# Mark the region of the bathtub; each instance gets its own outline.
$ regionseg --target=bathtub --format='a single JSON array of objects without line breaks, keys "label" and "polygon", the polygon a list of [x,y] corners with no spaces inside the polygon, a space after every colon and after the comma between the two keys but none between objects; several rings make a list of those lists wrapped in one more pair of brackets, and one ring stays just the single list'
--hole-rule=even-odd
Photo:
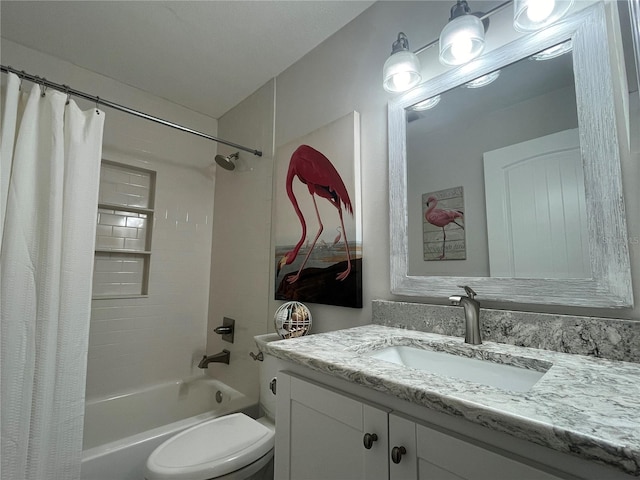
[{"label": "bathtub", "polygon": [[156,447],[175,434],[200,422],[233,412],[242,411],[254,417],[257,412],[256,399],[251,399],[221,382],[205,376],[197,376],[189,379],[164,383],[124,394],[105,398],[87,400],[85,407],[85,418],[81,480],[141,480],[144,475],[144,466],[147,458]]}]

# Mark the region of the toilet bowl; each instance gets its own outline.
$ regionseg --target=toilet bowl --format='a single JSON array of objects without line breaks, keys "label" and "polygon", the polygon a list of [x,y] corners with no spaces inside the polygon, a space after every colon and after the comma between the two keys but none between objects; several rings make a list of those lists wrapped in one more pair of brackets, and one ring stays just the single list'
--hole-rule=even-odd
[{"label": "toilet bowl", "polygon": [[237,413],[206,421],[178,434],[161,444],[147,459],[145,479],[150,480],[246,480],[260,477],[260,472],[268,466],[273,457],[275,425],[265,417],[255,420],[242,413]]},{"label": "toilet bowl", "polygon": [[155,449],[147,460],[145,471],[145,480],[273,480],[273,456],[275,429],[275,389],[271,386],[279,368],[279,363],[274,357],[264,356],[264,362],[259,362],[260,393],[260,409],[266,415],[256,420],[242,413],[236,413],[216,418],[199,424],[181,432],[167,440]]}]

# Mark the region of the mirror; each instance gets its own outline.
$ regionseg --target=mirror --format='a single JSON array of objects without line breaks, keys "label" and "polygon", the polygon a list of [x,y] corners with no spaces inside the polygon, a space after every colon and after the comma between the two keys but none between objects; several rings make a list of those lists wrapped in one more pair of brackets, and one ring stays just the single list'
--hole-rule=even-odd
[{"label": "mirror", "polygon": [[[389,105],[391,244],[391,293],[445,298],[459,290],[458,285],[470,285],[482,298],[511,302],[603,307],[631,306],[633,302],[626,227],[621,187],[619,151],[616,132],[612,74],[609,65],[604,6],[599,3],[554,26],[522,38],[415,88]],[[564,54],[541,62],[531,58],[552,48],[568,47]],[[498,75],[494,82],[481,88],[467,88],[472,80]],[[438,102],[434,107],[425,110],[425,104]]]},{"label": "mirror", "polygon": [[[589,259],[584,183],[578,136],[578,122],[570,42],[565,42],[542,53],[537,53],[481,77],[482,83],[476,81],[458,86],[437,96],[438,104],[425,110],[425,101],[407,108],[407,198],[408,218],[423,220],[408,223],[408,258],[409,275],[452,275],[537,278],[589,278],[591,274]],[[452,210],[461,215],[450,223],[445,215]],[[438,198],[428,206],[426,201],[432,194]]]}]

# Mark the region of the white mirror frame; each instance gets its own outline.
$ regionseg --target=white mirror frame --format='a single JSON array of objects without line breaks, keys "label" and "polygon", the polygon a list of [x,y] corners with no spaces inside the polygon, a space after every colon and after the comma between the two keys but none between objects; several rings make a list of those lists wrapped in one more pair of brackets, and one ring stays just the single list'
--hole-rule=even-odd
[{"label": "white mirror frame", "polygon": [[[528,35],[420,85],[390,103],[388,108],[390,208],[390,257],[391,293],[399,295],[446,298],[460,292],[459,285],[470,285],[481,299],[530,304],[537,304],[619,308],[633,306],[633,297],[625,211],[622,190],[620,160],[612,74],[609,59],[605,6],[599,2],[544,30]],[[581,152],[583,160],[592,279],[549,279],[439,276],[408,276],[407,156],[406,151],[406,108],[420,101],[441,93],[569,39],[573,42],[573,61]]]},{"label": "white mirror frame", "polygon": [[632,39],[634,48],[636,64],[636,78],[638,87],[640,90],[640,0],[629,0],[628,4],[630,16],[632,32]]}]

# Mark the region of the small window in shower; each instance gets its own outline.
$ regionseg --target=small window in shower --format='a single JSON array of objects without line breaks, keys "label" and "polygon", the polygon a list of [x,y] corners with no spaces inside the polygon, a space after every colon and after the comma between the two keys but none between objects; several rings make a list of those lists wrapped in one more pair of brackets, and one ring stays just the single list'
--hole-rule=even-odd
[{"label": "small window in shower", "polygon": [[93,286],[93,299],[143,297],[148,295],[149,271],[151,252],[151,238],[154,210],[155,172],[148,170],[103,160],[101,168],[97,221]]}]

